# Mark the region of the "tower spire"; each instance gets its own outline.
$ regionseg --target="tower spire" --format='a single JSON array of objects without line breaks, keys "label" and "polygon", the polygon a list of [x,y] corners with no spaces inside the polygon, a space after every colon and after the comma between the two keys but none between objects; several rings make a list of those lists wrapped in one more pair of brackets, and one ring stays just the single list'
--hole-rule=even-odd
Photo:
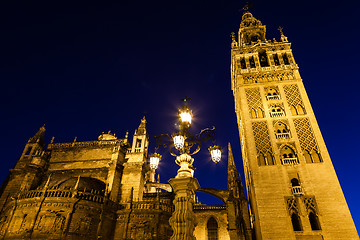
[{"label": "tower spire", "polygon": [[234,159],[230,142],[228,144],[228,189],[233,192],[236,187],[236,183],[238,179],[238,174],[234,160]]},{"label": "tower spire", "polygon": [[37,142],[42,145],[44,145],[44,141],[45,129],[46,131],[45,127],[45,123],[38,131],[35,135],[28,140],[28,143],[37,143]]}]

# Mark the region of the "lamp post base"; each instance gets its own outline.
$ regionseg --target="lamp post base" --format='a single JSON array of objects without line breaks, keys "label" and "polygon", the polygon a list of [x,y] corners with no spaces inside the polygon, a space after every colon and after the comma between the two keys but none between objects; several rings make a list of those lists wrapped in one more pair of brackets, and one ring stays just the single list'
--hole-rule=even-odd
[{"label": "lamp post base", "polygon": [[169,183],[172,187],[175,194],[175,198],[173,202],[175,206],[175,210],[169,221],[170,225],[173,230],[173,234],[170,240],[194,240],[196,239],[193,233],[197,223],[195,215],[193,212],[194,198],[195,194],[195,190],[199,188],[200,186],[196,178],[188,177],[186,178],[173,178],[169,180]]}]

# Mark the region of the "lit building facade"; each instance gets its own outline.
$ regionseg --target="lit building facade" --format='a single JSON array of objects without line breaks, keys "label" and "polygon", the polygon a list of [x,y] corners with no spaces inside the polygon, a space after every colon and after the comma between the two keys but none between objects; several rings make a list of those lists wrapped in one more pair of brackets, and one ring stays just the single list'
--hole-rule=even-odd
[{"label": "lit building facade", "polygon": [[246,183],[250,206],[251,217],[256,239],[353,239],[359,239],[357,232],[319,128],[291,49],[291,44],[280,28],[280,41],[266,39],[266,27],[249,12],[244,11],[237,38],[233,33],[231,56],[231,70],[232,88],[235,101],[235,107],[240,135]]},{"label": "lit building facade", "polygon": [[[280,28],[280,41],[270,41],[265,38],[266,27],[246,10],[242,18],[238,36],[233,35],[231,55],[231,78],[241,142],[246,183],[249,201],[245,197],[244,188],[236,168],[230,144],[228,148],[228,189],[216,189],[200,187],[197,191],[208,193],[222,200],[223,205],[206,205],[194,201],[193,210],[196,220],[194,235],[198,240],[218,240],[323,239],[327,240],[336,239],[352,240],[359,238],[304,87],[288,41]],[[102,133],[95,141],[56,143],[53,138],[47,146],[44,141],[45,130],[44,126],[27,142],[19,159],[0,189],[0,239],[104,239],[109,240],[134,239],[170,239],[173,233],[168,220],[174,213],[174,194],[170,185],[156,180],[155,171],[150,165],[148,158],[149,139],[144,117],[130,140],[127,132],[124,138],[117,138],[112,132]]]}]

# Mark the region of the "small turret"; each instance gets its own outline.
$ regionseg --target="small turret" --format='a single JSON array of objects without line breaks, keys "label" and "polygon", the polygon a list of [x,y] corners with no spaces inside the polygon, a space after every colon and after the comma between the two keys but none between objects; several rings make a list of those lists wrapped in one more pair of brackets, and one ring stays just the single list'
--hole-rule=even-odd
[{"label": "small turret", "polygon": [[130,151],[133,153],[144,152],[146,156],[147,152],[148,146],[148,136],[146,126],[146,122],[145,115],[141,120],[141,122],[139,126],[135,131],[133,138],[132,150]]}]

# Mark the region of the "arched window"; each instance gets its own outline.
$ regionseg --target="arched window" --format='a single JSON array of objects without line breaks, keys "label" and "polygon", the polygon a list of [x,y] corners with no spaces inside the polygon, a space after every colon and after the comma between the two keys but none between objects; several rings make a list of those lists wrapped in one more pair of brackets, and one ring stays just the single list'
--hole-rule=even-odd
[{"label": "arched window", "polygon": [[264,154],[263,153],[259,153],[258,157],[258,161],[260,166],[264,166],[267,165]]},{"label": "arched window", "polygon": [[249,58],[250,68],[255,68],[256,67],[255,64],[254,57],[251,57]]},{"label": "arched window", "polygon": [[282,164],[286,165],[289,164],[298,164],[298,160],[296,155],[293,149],[287,145],[284,145],[280,150],[280,155],[282,158]]},{"label": "arched window", "polygon": [[279,139],[289,139],[290,137],[290,132],[287,125],[285,123],[278,121],[280,122],[275,123],[274,127],[275,131],[276,138]]},{"label": "arched window", "polygon": [[257,110],[257,114],[258,118],[263,118],[264,116],[263,112],[261,108],[258,108]]},{"label": "arched window", "polygon": [[274,165],[275,163],[274,164],[274,159],[271,153],[269,151],[266,155],[267,164],[270,165]]},{"label": "arched window", "polygon": [[281,65],[280,64],[280,62],[277,54],[273,54],[273,57],[275,66]]},{"label": "arched window", "polygon": [[257,117],[255,109],[252,108],[251,111],[251,117],[253,118],[257,118]]},{"label": "arched window", "polygon": [[293,227],[293,230],[296,231],[302,231],[302,229],[300,219],[298,215],[298,213],[297,215],[294,211],[291,215],[291,219]]},{"label": "arched window", "polygon": [[242,69],[246,69],[246,62],[244,58],[241,58],[240,62],[241,68]]},{"label": "arched window", "polygon": [[275,105],[276,106],[272,106],[270,109],[270,116],[273,117],[278,117],[285,116],[285,113],[283,109],[279,106]]},{"label": "arched window", "polygon": [[298,115],[296,108],[292,105],[291,104],[290,108],[292,115]]},{"label": "arched window", "polygon": [[208,239],[209,240],[218,240],[218,225],[216,219],[214,217],[210,217],[207,223]]},{"label": "arched window", "polygon": [[289,65],[290,63],[289,64],[289,59],[286,53],[284,53],[283,56],[283,60],[285,65]]},{"label": "arched window", "polygon": [[292,188],[293,187],[300,186],[299,181],[297,178],[295,178],[291,179]]},{"label": "arched window", "polygon": [[315,151],[314,150],[311,154],[312,162],[317,163],[322,162],[322,161],[319,154]]},{"label": "arched window", "polygon": [[260,50],[258,54],[259,58],[260,64],[261,67],[265,67],[269,66],[267,55],[265,50]]},{"label": "arched window", "polygon": [[297,110],[298,115],[301,115],[305,114],[304,108],[300,105],[298,105],[296,110]]},{"label": "arched window", "polygon": [[272,88],[268,88],[266,92],[267,97],[268,96],[271,96],[278,95],[277,91],[275,90],[277,89]]},{"label": "arched window", "polygon": [[312,159],[311,156],[307,150],[305,150],[304,153],[304,155],[306,163],[312,163]]},{"label": "arched window", "polygon": [[26,151],[25,155],[30,155],[32,148],[33,147],[29,147]]},{"label": "arched window", "polygon": [[318,218],[315,213],[311,211],[309,214],[309,219],[311,226],[312,230],[321,230]]}]

